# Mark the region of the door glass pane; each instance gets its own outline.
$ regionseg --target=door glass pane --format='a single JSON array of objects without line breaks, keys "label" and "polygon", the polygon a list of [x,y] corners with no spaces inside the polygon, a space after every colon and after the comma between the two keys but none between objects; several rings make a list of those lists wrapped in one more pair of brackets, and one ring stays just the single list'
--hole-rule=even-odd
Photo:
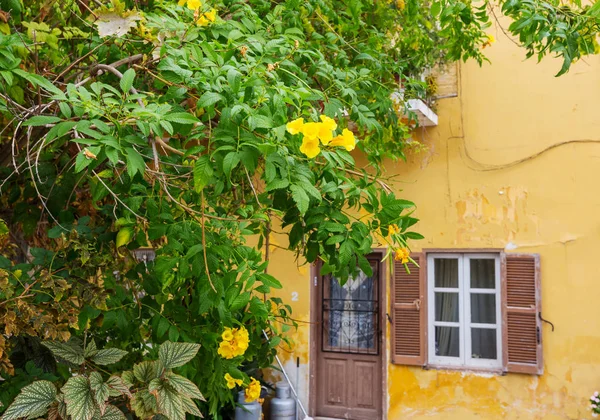
[{"label": "door glass pane", "polygon": [[435,292],[435,321],[452,322],[459,322],[459,297],[458,293]]},{"label": "door glass pane", "polygon": [[434,281],[435,287],[458,288],[458,259],[452,259],[436,258],[434,261],[434,275],[435,279]]},{"label": "door glass pane", "polygon": [[494,360],[497,359],[497,353],[496,328],[491,329],[471,328],[472,354],[472,358],[483,359],[490,359]]},{"label": "door glass pane", "polygon": [[377,339],[379,306],[377,276],[368,276],[361,271],[357,276],[349,278],[342,286],[336,278],[328,278],[324,283],[322,310],[323,328],[323,351],[376,354],[378,353]]},{"label": "door glass pane", "polygon": [[495,289],[495,259],[470,259],[470,266],[471,288]]},{"label": "door glass pane", "polygon": [[471,293],[471,322],[475,323],[496,324],[496,294],[483,294]]},{"label": "door glass pane", "polygon": [[435,327],[435,353],[437,356],[454,357],[460,357],[459,334],[459,327]]}]

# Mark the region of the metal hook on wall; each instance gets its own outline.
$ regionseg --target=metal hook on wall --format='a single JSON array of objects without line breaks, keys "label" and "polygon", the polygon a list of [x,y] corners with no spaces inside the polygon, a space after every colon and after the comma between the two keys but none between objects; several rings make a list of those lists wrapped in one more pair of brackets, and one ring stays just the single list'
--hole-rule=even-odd
[{"label": "metal hook on wall", "polygon": [[552,329],[551,330],[553,333],[555,328],[555,327],[553,323],[547,320],[542,317],[541,311],[539,312],[538,313],[539,319],[544,322],[550,325]]}]

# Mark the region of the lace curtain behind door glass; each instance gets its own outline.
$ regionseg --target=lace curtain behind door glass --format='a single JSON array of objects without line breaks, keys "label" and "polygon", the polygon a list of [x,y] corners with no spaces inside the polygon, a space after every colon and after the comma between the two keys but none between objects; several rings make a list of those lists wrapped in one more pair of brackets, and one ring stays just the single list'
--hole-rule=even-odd
[{"label": "lace curtain behind door glass", "polygon": [[375,349],[377,305],[377,290],[373,277],[369,277],[361,272],[356,276],[351,278],[342,286],[336,278],[329,278],[330,295],[328,332],[328,343],[330,347],[337,348],[341,351],[352,351],[358,349]]}]

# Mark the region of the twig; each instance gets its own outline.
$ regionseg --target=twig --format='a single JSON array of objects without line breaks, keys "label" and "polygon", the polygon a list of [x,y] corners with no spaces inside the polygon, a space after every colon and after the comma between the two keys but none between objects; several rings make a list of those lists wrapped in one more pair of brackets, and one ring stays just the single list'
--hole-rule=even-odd
[{"label": "twig", "polygon": [[[336,169],[345,171],[346,172],[353,175],[360,176],[365,176],[372,181],[376,182],[389,193],[393,192],[392,188],[387,184],[383,181],[373,176],[366,173],[363,173],[346,168],[342,168],[336,167]],[[315,163],[322,166],[326,166],[327,164],[323,162],[315,161]]]},{"label": "twig", "polygon": [[208,265],[207,258],[206,246],[205,231],[204,205],[204,195],[202,191],[201,196],[201,202],[202,216],[201,220],[202,236],[202,241],[204,260],[205,265],[205,269],[209,283],[214,292],[217,293],[217,290],[212,282]]},{"label": "twig", "polygon": [[[62,228],[62,229],[67,230],[54,216],[50,210],[47,206],[46,202],[48,197],[43,196],[39,190],[38,186],[35,179],[31,162],[30,149],[30,140],[32,129],[32,127],[28,127],[26,141],[27,139],[26,146],[27,150],[26,153],[31,179],[39,199],[40,199],[41,203],[45,210],[56,224]],[[37,166],[36,169],[37,172]],[[38,176],[39,179],[39,173]]]},{"label": "twig", "polygon": [[35,296],[35,294],[24,294],[26,295],[22,295],[11,298],[0,302],[0,306],[4,305],[9,302],[20,299],[23,299],[29,297]]},{"label": "twig", "polygon": [[16,173],[19,173],[19,169],[16,163],[17,150],[16,149],[17,139],[16,141],[17,134],[24,120],[21,120],[17,125],[13,134],[13,138],[11,143],[12,155],[12,160],[14,168]]},{"label": "twig", "polygon": [[[98,64],[91,70],[91,74],[99,69],[108,71],[112,73],[121,79],[123,78],[123,74],[112,65]],[[150,138],[151,147],[153,152],[153,161],[154,159],[155,170],[159,170],[159,159],[154,138]],[[145,108],[143,101],[138,96],[137,101],[141,108]],[[129,90],[133,94],[137,96],[138,92],[132,85]],[[124,61],[122,64],[128,61]],[[135,56],[129,57],[131,58]]]},{"label": "twig", "polygon": [[28,111],[28,108],[26,108],[16,102],[11,98],[0,93],[0,98],[1,98],[8,102],[12,105],[20,109],[21,111],[26,112]]},{"label": "twig", "polygon": [[83,1],[79,0],[77,0],[79,4],[80,4],[92,14],[96,20],[100,17],[90,9]]},{"label": "twig", "polygon": [[[155,141],[156,141],[164,151],[169,151],[178,155],[183,156],[185,153],[177,149],[172,147],[163,141],[160,137],[156,137]],[[195,160],[199,158],[198,157],[194,155],[193,155],[188,156],[188,157]]]},{"label": "twig", "polygon": [[75,60],[54,79],[53,83],[55,83],[70,70],[79,63],[86,58],[96,51],[96,50],[105,45],[107,41],[104,41],[104,42],[100,44],[94,48],[84,55]]},{"label": "twig", "polygon": [[[104,70],[112,73],[118,77],[119,79],[123,79],[123,74],[118,70],[111,65],[101,64],[97,64],[92,68],[91,73],[94,74],[94,71],[100,69],[100,70]],[[129,90],[132,94],[137,95],[138,93],[136,89],[132,86],[131,86]],[[139,105],[143,108],[145,108],[145,107],[141,98],[137,99]]]},{"label": "twig", "polygon": [[[102,184],[113,197],[116,201],[122,205],[134,215],[138,218],[144,221],[148,220],[142,216],[139,215],[128,206],[119,198],[117,194],[113,192],[97,173],[92,169],[91,171],[93,174]],[[80,138],[77,132],[78,131],[74,131],[74,137],[79,138]],[[81,153],[81,148],[79,145],[79,143],[75,143],[77,148]]]},{"label": "twig", "polygon": [[262,204],[260,202],[257,192],[246,167],[244,165],[244,168],[247,178],[249,182],[254,195],[258,205],[261,209],[263,208]]},{"label": "twig", "polygon": [[493,4],[489,4],[488,7],[490,12],[493,16],[495,20],[497,25],[501,30],[506,37],[514,44],[519,47],[521,47],[521,45],[517,42],[508,34],[504,28],[500,23],[498,18],[494,10]]}]

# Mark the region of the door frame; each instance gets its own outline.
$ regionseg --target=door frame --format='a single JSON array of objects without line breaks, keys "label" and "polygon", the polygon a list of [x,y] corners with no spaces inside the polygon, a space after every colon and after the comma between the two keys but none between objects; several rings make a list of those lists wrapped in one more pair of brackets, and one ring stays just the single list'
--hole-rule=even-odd
[{"label": "door frame", "polygon": [[[319,303],[317,298],[321,279],[319,274],[321,263],[317,262],[311,265],[310,274],[310,323],[309,372],[309,415],[315,418],[316,414],[317,402],[316,396],[317,388],[317,374],[318,370],[317,361],[318,348],[317,348],[319,328],[318,324],[318,319]],[[388,401],[387,377],[388,363],[388,347],[387,336],[388,324],[386,315],[388,306],[388,296],[387,289],[389,285],[388,279],[387,264],[382,260],[386,254],[387,248],[374,248],[369,255],[376,256],[379,261],[379,282],[380,316],[379,323],[381,331],[381,339],[380,346],[382,389],[381,395],[382,413],[382,419],[387,419]]]}]

